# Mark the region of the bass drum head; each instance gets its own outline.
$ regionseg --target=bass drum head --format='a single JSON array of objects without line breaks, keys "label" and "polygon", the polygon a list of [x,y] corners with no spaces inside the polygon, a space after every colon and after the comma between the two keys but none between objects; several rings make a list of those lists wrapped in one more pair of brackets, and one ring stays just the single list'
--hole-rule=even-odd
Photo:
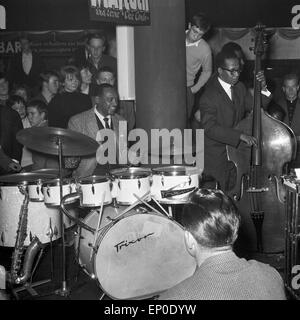
[{"label": "bass drum head", "polygon": [[94,271],[97,278],[102,289],[107,295],[113,299],[140,299],[153,296],[158,293],[170,288],[192,275],[196,268],[196,263],[193,257],[189,255],[186,249],[184,241],[184,230],[179,224],[163,216],[153,213],[136,213],[133,209],[129,215],[123,218],[116,223],[103,234],[99,236],[98,249],[94,261]]}]

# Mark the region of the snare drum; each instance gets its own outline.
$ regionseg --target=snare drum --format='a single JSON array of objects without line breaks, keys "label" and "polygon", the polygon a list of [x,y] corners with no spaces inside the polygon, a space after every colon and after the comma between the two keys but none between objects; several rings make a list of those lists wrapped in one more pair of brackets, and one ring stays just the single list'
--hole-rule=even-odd
[{"label": "snare drum", "polygon": [[[42,188],[43,188],[44,201],[47,206],[60,206],[61,201],[60,194],[60,180],[61,179],[57,178],[56,179],[50,180],[44,183],[43,184]],[[72,180],[68,179],[63,179],[63,196],[76,192],[76,185]],[[75,199],[70,199],[65,202],[66,204],[75,202],[77,200]]]},{"label": "snare drum", "polygon": [[181,204],[186,202],[190,193],[196,190],[199,186],[199,175],[197,171],[197,167],[181,166],[169,166],[165,167],[161,167],[152,169],[152,177],[151,194],[158,202],[166,204]]},{"label": "snare drum", "polygon": [[121,205],[130,205],[139,200],[135,196],[142,198],[145,194],[149,192],[149,195],[143,201],[151,201],[150,186],[150,173],[145,170],[131,170],[129,169],[125,171],[115,172],[113,175],[114,178],[112,195],[116,198],[117,203]]},{"label": "snare drum", "polygon": [[[189,277],[194,273],[196,266],[195,259],[186,251],[184,240],[184,230],[179,224],[162,215],[138,209],[132,210],[112,223],[107,217],[113,218],[120,214],[125,208],[114,208],[110,206],[104,208],[100,226],[104,228],[96,235],[85,229],[80,230],[77,240],[77,246],[79,262],[84,269],[100,286],[107,295],[113,299],[135,299],[151,297],[160,292],[170,288]],[[97,228],[99,213],[94,211],[84,218],[84,223],[93,228]]]},{"label": "snare drum", "polygon": [[80,203],[81,207],[100,207],[102,200],[104,192],[105,192],[105,196],[103,205],[109,205],[112,201],[112,197],[111,193],[112,185],[111,181],[105,176],[94,176],[96,175],[79,180],[80,191]]}]

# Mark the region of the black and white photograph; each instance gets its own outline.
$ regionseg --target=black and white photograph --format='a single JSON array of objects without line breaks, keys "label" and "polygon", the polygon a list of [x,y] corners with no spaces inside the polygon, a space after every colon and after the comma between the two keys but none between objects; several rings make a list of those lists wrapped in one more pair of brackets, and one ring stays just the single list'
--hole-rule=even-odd
[{"label": "black and white photograph", "polygon": [[98,300],[99,314],[110,316],[142,317],[197,316],[201,314],[201,301],[300,300],[300,0],[0,0],[0,300],[9,302],[47,300]]}]

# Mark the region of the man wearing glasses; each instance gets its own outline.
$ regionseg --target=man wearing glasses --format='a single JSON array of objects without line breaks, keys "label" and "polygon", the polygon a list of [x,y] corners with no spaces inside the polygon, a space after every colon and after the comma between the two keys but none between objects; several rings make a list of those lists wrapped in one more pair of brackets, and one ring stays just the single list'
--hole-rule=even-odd
[{"label": "man wearing glasses", "polygon": [[[245,143],[250,147],[256,144],[255,138],[240,131],[234,128],[252,109],[253,98],[251,94],[239,80],[241,70],[239,58],[233,52],[221,51],[217,56],[216,63],[217,71],[207,86],[199,102],[199,109],[201,113],[201,124],[205,131],[204,148],[204,173],[209,176],[214,178],[219,184],[222,190],[226,192],[232,188],[229,182],[234,180],[229,178],[233,173],[233,164],[227,161],[226,145],[236,147],[241,143]],[[256,76],[257,80],[260,81],[263,95],[269,97],[271,93],[266,89],[264,73],[261,70]],[[269,103],[269,98],[262,99],[264,107]]]}]

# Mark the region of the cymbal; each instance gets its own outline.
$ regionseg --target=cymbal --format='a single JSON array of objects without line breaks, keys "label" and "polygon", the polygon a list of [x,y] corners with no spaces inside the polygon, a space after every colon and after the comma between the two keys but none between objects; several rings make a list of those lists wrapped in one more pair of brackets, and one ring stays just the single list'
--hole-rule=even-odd
[{"label": "cymbal", "polygon": [[39,180],[50,180],[54,178],[55,178],[55,176],[51,174],[45,174],[30,172],[26,172],[24,173],[20,173],[4,175],[0,176],[0,183],[7,183],[14,184],[14,183],[18,184],[27,182],[33,182]]},{"label": "cymbal", "polygon": [[58,128],[54,127],[32,127],[34,128],[29,128],[19,131],[16,137],[19,142],[24,145],[28,148],[33,150],[47,154],[55,155],[59,155],[59,149],[58,140],[60,140],[62,144],[62,152],[63,156],[82,156],[95,154],[99,145],[95,140],[83,134],[67,129]]}]

